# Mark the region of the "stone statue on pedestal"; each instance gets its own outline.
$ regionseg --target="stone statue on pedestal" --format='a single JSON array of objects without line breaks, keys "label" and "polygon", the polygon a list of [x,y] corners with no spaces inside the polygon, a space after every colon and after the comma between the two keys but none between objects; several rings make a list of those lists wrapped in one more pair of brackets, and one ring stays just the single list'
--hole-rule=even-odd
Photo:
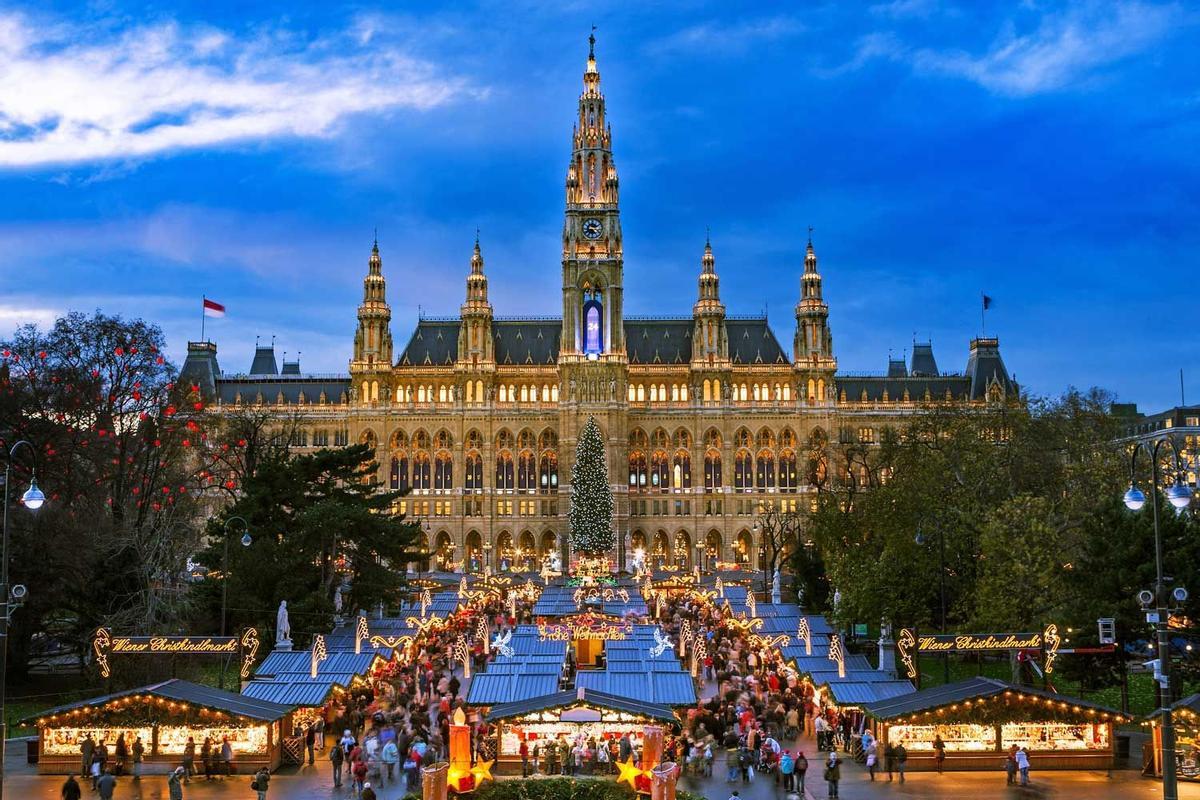
[{"label": "stone statue on pedestal", "polygon": [[287,608],[287,600],[282,600],[277,612],[276,635],[276,649],[289,650],[292,648],[292,642],[290,636],[290,625]]}]

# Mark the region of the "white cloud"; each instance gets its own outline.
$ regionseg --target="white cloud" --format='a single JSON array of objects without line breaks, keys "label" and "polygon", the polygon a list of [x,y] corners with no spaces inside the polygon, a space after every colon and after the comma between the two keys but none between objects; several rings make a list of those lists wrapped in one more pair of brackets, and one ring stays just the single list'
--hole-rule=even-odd
[{"label": "white cloud", "polygon": [[1125,2],[1073,8],[1065,13],[1044,15],[1036,31],[1018,36],[1010,24],[993,43],[986,54],[976,56],[963,52],[916,51],[913,64],[920,70],[962,76],[1000,94],[1029,95],[1062,89],[1083,79],[1094,70],[1143,51],[1169,34],[1182,15],[1177,6]]},{"label": "white cloud", "polygon": [[134,27],[119,33],[38,21],[15,14],[0,14],[0,167],[22,167],[144,157],[169,151],[282,136],[325,137],[334,134],[349,115],[398,109],[426,110],[446,103],[469,91],[466,83],[376,35],[367,36],[358,28],[307,38],[284,30],[262,31],[243,37],[209,27],[189,28],[173,23]]},{"label": "white cloud", "polygon": [[894,18],[926,17],[938,8],[939,4],[936,0],[892,0],[888,2],[875,4],[869,7],[870,13],[880,16]]},{"label": "white cloud", "polygon": [[775,40],[794,35],[804,30],[800,22],[792,18],[780,16],[760,19],[742,20],[733,23],[707,22],[688,27],[650,43],[647,48],[651,53],[662,55],[687,50],[697,53],[738,52],[758,43]]},{"label": "white cloud", "polygon": [[[1138,2],[1120,2],[1113,4],[1086,3],[1071,6],[1067,10],[1043,15],[1034,31],[1020,35],[1012,21],[1006,22],[985,53],[974,54],[965,50],[941,50],[907,45],[892,32],[875,32],[859,39],[851,59],[835,67],[816,71],[827,78],[860,68],[877,58],[909,63],[917,73],[948,75],[968,79],[998,94],[1025,96],[1066,89],[1079,84],[1101,68],[1143,52],[1170,35],[1173,30],[1190,22],[1177,4],[1157,5]],[[923,4],[900,1],[872,8],[881,16],[895,16],[900,12],[915,13]]]},{"label": "white cloud", "polygon": [[7,336],[15,329],[26,324],[35,324],[43,328],[52,326],[56,319],[63,313],[61,309],[48,308],[37,305],[37,301],[31,300],[29,304],[8,302],[0,303],[0,337]]}]

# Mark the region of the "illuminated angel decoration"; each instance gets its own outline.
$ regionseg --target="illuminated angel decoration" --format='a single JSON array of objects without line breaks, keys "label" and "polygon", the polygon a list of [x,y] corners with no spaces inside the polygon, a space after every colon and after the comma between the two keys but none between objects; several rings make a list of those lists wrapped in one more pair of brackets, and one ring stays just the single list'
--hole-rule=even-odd
[{"label": "illuminated angel decoration", "polygon": [[653,633],[655,644],[649,651],[651,658],[657,658],[669,649],[673,651],[675,645],[662,633],[661,629],[656,627]]},{"label": "illuminated angel decoration", "polygon": [[513,649],[510,644],[513,634],[512,630],[508,630],[502,633],[498,632],[491,644],[492,648],[499,654],[507,658],[513,657],[514,653]]}]

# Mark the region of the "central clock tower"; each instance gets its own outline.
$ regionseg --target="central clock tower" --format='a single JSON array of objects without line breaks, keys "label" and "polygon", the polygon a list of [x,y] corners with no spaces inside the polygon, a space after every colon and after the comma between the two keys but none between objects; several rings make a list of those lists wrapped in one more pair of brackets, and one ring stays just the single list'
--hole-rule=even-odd
[{"label": "central clock tower", "polygon": [[623,325],[623,253],[618,202],[618,180],[611,149],[611,129],[606,120],[605,99],[600,90],[600,76],[594,59],[594,35],[589,38],[589,54],[583,80],[584,88],[579,100],[578,118],[574,126],[572,153],[566,179],[566,205],[563,235],[563,325],[560,346],[561,361],[624,362],[625,348]]}]

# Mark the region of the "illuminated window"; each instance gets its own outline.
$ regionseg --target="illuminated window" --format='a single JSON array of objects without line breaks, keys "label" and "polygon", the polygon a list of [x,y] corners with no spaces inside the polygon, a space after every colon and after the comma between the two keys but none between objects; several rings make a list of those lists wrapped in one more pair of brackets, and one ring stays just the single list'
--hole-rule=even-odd
[{"label": "illuminated window", "polygon": [[593,356],[598,355],[603,351],[604,344],[603,333],[603,314],[602,295],[598,288],[585,284],[584,289],[584,296],[585,300],[582,307],[583,323],[583,351],[585,355]]}]

